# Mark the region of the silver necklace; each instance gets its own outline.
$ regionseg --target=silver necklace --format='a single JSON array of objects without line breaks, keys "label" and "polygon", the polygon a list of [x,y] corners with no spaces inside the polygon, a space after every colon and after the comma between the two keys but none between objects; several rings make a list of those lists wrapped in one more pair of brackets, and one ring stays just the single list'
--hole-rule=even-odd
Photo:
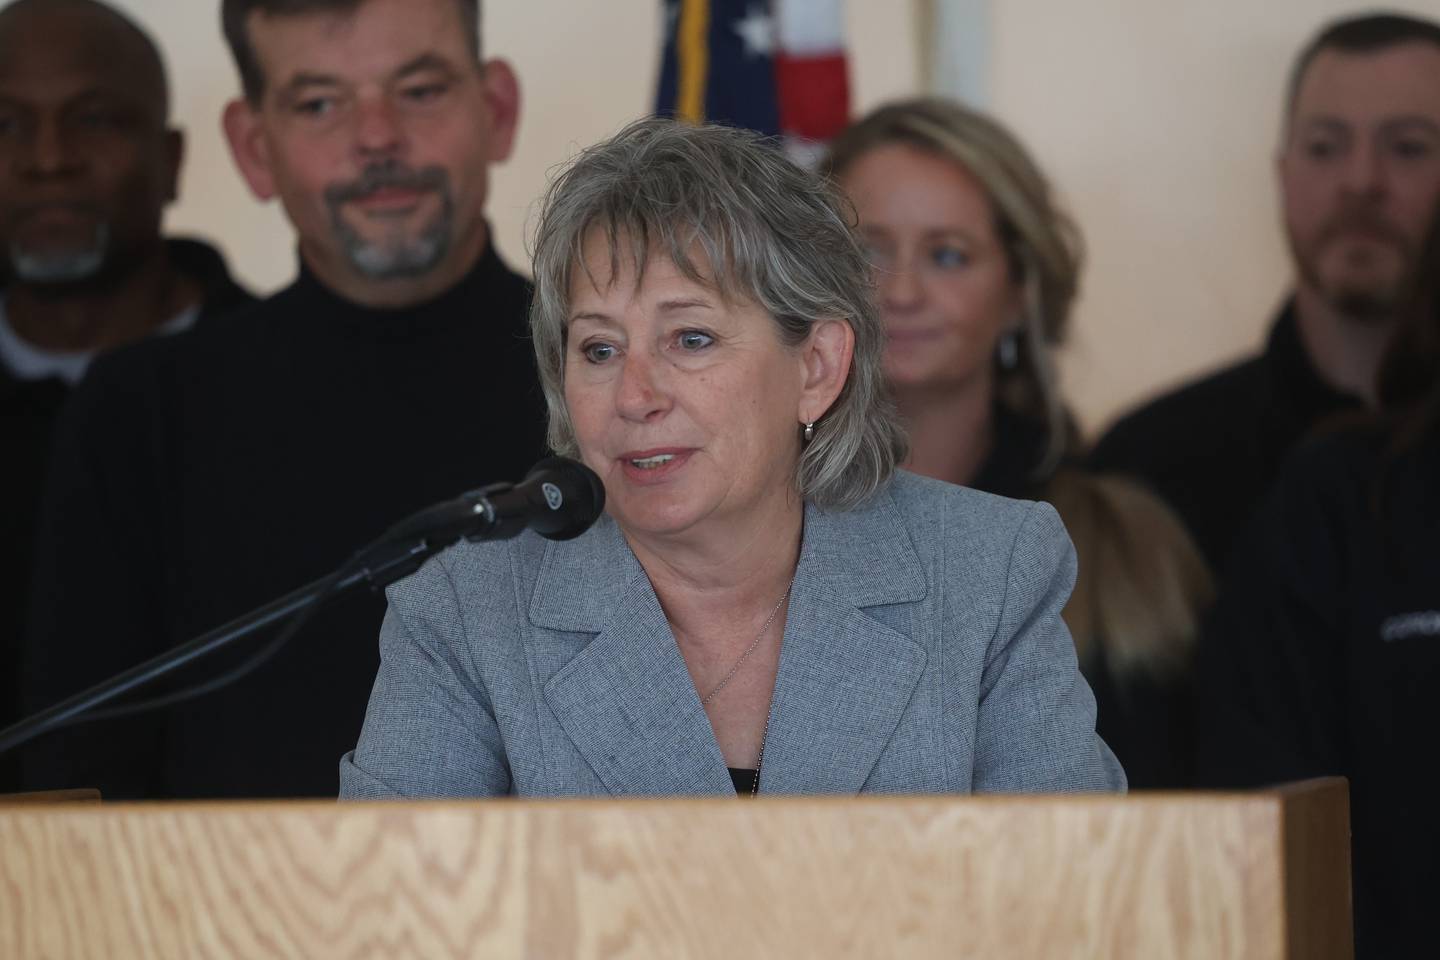
[{"label": "silver necklace", "polygon": [[794,581],[793,577],[785,592],[777,603],[752,643],[717,686],[701,699],[702,707],[707,706],[731,681],[744,663],[758,647],[792,590]]},{"label": "silver necklace", "polygon": [[768,730],[770,722],[769,710],[767,708],[767,717],[765,726],[762,736],[762,741],[757,759],[755,774],[752,784],[751,797],[758,796],[758,788],[761,768],[763,767],[763,762],[765,749],[768,738]]}]

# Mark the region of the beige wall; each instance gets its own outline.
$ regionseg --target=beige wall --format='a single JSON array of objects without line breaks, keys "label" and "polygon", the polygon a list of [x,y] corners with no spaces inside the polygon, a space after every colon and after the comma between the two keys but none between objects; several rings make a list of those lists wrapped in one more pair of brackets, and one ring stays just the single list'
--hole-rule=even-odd
[{"label": "beige wall", "polygon": [[[1295,49],[1320,22],[1353,6],[1338,0],[1090,0],[990,0],[988,105],[1029,141],[1084,229],[1091,250],[1083,299],[1064,366],[1068,391],[1084,423],[1093,427],[1142,393],[1254,346],[1286,284],[1287,267],[1276,218],[1271,161],[1283,77]],[[658,57],[659,0],[486,0],[486,47],[511,59],[521,78],[525,104],[517,152],[495,175],[491,208],[501,251],[523,267],[525,222],[550,168],[649,107]],[[219,134],[220,109],[237,84],[218,29],[218,0],[113,0],[154,31],[170,61],[178,121],[189,134],[190,153],[180,202],[169,217],[171,230],[211,236],[225,246],[239,275],[262,291],[276,288],[294,273],[293,241],[278,208],[255,204],[235,172]],[[920,84],[912,0],[849,0],[849,32],[857,106],[861,109],[914,90]],[[1392,4],[1440,18],[1440,0]]]},{"label": "beige wall", "polygon": [[[1367,6],[1341,0],[1098,0],[1076,4],[1039,0],[993,0],[990,105],[1025,138],[1049,170],[1085,233],[1090,253],[1080,309],[1064,362],[1065,385],[1086,425],[1096,426],[1149,390],[1203,370],[1262,342],[1271,314],[1288,286],[1289,267],[1279,223],[1272,163],[1286,78],[1295,51],[1326,20]],[[1440,20],[1440,1],[1386,3]]]}]

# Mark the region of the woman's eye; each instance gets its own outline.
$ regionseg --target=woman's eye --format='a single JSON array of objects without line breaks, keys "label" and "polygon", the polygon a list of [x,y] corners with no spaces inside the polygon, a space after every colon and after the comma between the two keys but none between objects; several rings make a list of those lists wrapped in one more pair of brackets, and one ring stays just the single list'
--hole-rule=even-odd
[{"label": "woman's eye", "polygon": [[699,331],[685,331],[678,334],[677,341],[682,350],[695,351],[701,350],[709,346],[714,342],[714,338],[707,334]]},{"label": "woman's eye", "polygon": [[942,246],[931,251],[931,260],[934,265],[943,269],[952,269],[962,267],[969,263],[970,259],[966,252],[956,247],[950,246]]},{"label": "woman's eye", "polygon": [[605,343],[593,343],[583,346],[582,352],[588,362],[595,363],[602,363],[612,358],[615,354],[615,346]]},{"label": "woman's eye", "polygon": [[1304,148],[1305,155],[1314,160],[1321,161],[1333,158],[1339,151],[1338,145],[1331,141],[1325,140],[1307,142]]}]

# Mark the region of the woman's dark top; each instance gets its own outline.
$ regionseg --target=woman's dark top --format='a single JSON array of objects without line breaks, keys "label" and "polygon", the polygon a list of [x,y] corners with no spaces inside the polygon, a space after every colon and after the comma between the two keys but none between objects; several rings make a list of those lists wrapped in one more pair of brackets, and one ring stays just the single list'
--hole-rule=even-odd
[{"label": "woman's dark top", "polygon": [[758,776],[758,770],[748,769],[727,768],[735,788],[737,795],[748,796],[755,792],[755,783]]}]

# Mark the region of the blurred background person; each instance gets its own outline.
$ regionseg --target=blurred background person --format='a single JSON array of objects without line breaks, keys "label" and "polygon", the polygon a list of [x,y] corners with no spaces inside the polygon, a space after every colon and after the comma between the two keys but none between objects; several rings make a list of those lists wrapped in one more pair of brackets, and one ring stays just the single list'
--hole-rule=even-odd
[{"label": "blurred background person", "polygon": [[[543,452],[544,411],[525,325],[530,285],[500,260],[485,220],[489,167],[508,156],[519,114],[517,78],[502,60],[482,61],[477,0],[225,0],[221,15],[245,94],[223,116],[235,161],[257,198],[279,198],[298,236],[300,275],[290,287],[221,323],[112,354],[99,362],[63,417],[45,512],[27,651],[27,694],[38,709],[330,572],[361,546],[409,513],[487,482],[519,478]],[[335,796],[336,758],[353,744],[377,665],[375,646],[355,641],[379,630],[383,599],[362,593],[346,596],[314,617],[300,637],[243,682],[149,715],[98,723],[37,741],[25,756],[25,776],[32,787],[96,786],[108,795],[134,797]],[[223,675],[266,645],[263,635],[201,665],[151,694],[167,695]]]},{"label": "blurred background person", "polygon": [[[231,278],[219,253],[203,242],[162,238],[162,213],[175,199],[184,149],[183,133],[169,126],[169,91],[160,53],[151,38],[130,19],[96,0],[19,0],[0,11],[0,446],[6,458],[0,481],[0,727],[18,718],[19,639],[23,631],[37,515],[54,424],[60,408],[97,353],[143,337],[176,332],[252,300]],[[0,793],[15,787],[9,767],[0,767]]]},{"label": "blurred background person", "polygon": [[604,481],[606,515],[576,540],[549,543],[530,533],[510,541],[458,545],[394,588],[381,637],[382,664],[357,748],[341,762],[344,798],[518,795],[1051,792],[1124,789],[1124,773],[1094,731],[1094,703],[1059,612],[1073,582],[1074,554],[1050,506],[1006,500],[895,471],[906,445],[883,388],[883,326],[871,299],[866,261],[838,193],[753,132],[649,119],[583,152],[548,192],[536,232],[534,336],[556,451],[581,458]]},{"label": "blurred background person", "polygon": [[1329,417],[1374,403],[1379,360],[1407,304],[1403,294],[1415,274],[1420,247],[1440,190],[1440,24],[1412,17],[1386,14],[1355,17],[1331,23],[1304,47],[1292,68],[1277,163],[1284,224],[1295,269],[1295,291],[1280,310],[1263,353],[1171,392],[1120,420],[1097,444],[1092,462],[1098,468],[1143,477],[1178,512],[1217,573],[1270,486],[1285,455],[1301,437]]},{"label": "blurred background person", "polygon": [[886,334],[885,370],[913,444],[906,467],[924,475],[1006,496],[1047,500],[1058,508],[1079,553],[1079,578],[1065,615],[1099,705],[1099,731],[1123,763],[1132,787],[1181,786],[1190,778],[1191,745],[1190,664],[1199,610],[1209,597],[1209,578],[1183,527],[1160,501],[1129,481],[1090,474],[1079,465],[1080,441],[1056,381],[1053,352],[1064,334],[1079,279],[1081,256],[1079,233],[1053,203],[1047,180],[1020,143],[993,120],[944,99],[919,99],[886,105],[858,121],[833,142],[825,167],[852,198],[861,234],[869,246]]},{"label": "blurred background person", "polygon": [[1282,470],[1265,509],[1235,560],[1207,636],[1201,667],[1202,702],[1211,708],[1201,755],[1204,784],[1247,787],[1334,773],[1347,776],[1351,785],[1357,955],[1367,957],[1421,956],[1431,947],[1435,864],[1440,861],[1440,827],[1435,818],[1431,768],[1440,731],[1433,704],[1440,671],[1440,467],[1440,229],[1431,229],[1407,323],[1400,328],[1378,376],[1376,413],[1302,444]]}]

